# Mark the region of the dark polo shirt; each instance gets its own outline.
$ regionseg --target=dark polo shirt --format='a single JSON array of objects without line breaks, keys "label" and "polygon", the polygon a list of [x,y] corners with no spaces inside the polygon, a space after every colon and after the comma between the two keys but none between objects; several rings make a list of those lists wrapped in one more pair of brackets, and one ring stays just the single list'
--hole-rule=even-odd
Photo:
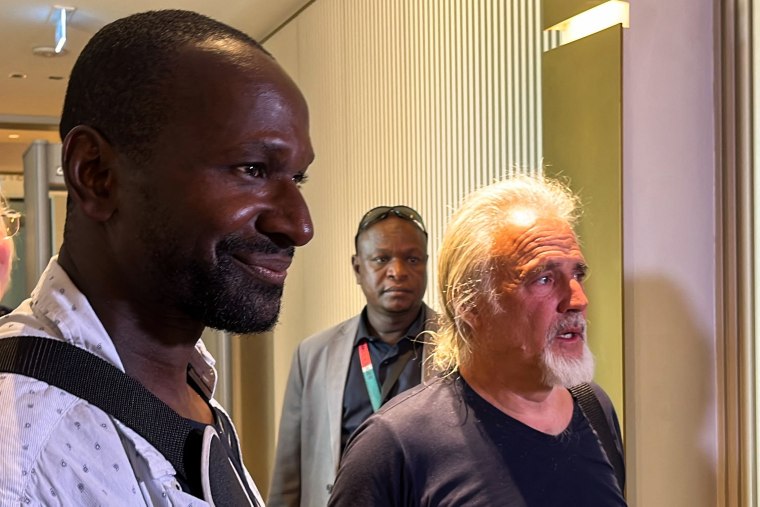
[{"label": "dark polo shirt", "polygon": [[424,330],[425,318],[425,308],[423,304],[417,317],[406,331],[405,336],[394,345],[389,345],[377,337],[369,335],[366,306],[362,311],[349,366],[344,394],[341,441],[341,454],[349,437],[359,425],[371,415],[373,411],[361,367],[359,355],[359,344],[367,342],[374,371],[379,385],[383,386],[387,375],[393,364],[407,351],[412,349],[414,353],[391,388],[383,403],[402,392],[421,383],[424,337],[417,337]]}]

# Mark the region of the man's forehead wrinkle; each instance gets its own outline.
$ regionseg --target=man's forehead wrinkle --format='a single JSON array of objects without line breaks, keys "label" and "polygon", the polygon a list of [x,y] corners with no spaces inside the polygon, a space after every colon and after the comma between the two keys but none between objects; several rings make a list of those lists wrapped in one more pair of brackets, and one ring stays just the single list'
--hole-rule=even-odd
[{"label": "man's forehead wrinkle", "polygon": [[549,248],[554,247],[556,243],[565,242],[571,243],[574,238],[573,234],[568,234],[564,231],[558,232],[555,226],[547,226],[547,224],[535,223],[528,227],[520,227],[519,229],[513,225],[505,227],[497,237],[497,241],[504,242],[496,248],[503,253],[512,256],[515,261],[520,260],[527,256],[531,256],[536,249]]},{"label": "man's forehead wrinkle", "polygon": [[582,256],[574,233],[568,224],[560,219],[552,218],[538,219],[530,226],[517,227],[513,224],[505,226],[495,238],[500,244],[495,247],[502,266],[510,270],[515,280],[522,280],[541,265],[549,261],[543,259],[554,254],[567,254],[578,255],[582,262]]},{"label": "man's forehead wrinkle", "polygon": [[551,241],[543,241],[529,242],[527,247],[519,257],[520,262],[527,263],[534,261],[541,263],[543,259],[555,253],[560,253],[563,255],[572,254],[581,257],[581,253],[573,236],[568,235],[564,235],[560,237],[556,236],[551,238]]}]

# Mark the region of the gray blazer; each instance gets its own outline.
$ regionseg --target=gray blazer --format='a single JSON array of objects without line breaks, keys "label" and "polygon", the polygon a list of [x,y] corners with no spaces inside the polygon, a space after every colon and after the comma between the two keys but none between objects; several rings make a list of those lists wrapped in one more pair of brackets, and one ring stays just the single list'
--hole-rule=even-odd
[{"label": "gray blazer", "polygon": [[[280,424],[273,476],[267,506],[272,507],[326,507],[336,474],[340,456],[343,396],[348,369],[359,321],[359,315],[303,340],[294,353],[286,389]],[[437,315],[425,305],[426,330],[435,330]],[[423,382],[434,374],[427,360],[423,369]],[[431,346],[427,342],[424,347],[424,358],[430,357]]]}]

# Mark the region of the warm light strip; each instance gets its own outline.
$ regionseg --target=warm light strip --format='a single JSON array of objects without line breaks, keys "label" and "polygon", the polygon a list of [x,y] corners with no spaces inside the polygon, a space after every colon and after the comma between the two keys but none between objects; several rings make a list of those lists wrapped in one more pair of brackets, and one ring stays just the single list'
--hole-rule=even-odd
[{"label": "warm light strip", "polygon": [[615,25],[622,23],[623,28],[629,28],[629,3],[621,0],[611,0],[606,2],[570,18],[547,29],[551,31],[558,31],[560,34],[560,46],[593,34]]}]

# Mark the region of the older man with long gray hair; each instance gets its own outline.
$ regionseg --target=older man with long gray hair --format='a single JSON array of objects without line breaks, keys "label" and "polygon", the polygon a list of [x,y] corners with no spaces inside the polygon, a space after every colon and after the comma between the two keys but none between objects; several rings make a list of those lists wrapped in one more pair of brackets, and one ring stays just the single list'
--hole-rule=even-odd
[{"label": "older man with long gray hair", "polygon": [[434,355],[436,365],[445,375],[400,397],[367,421],[349,442],[329,505],[436,506],[623,506],[624,475],[618,421],[608,396],[592,382],[594,361],[587,345],[585,315],[588,302],[583,287],[587,267],[573,228],[577,215],[577,199],[562,183],[540,177],[518,177],[487,186],[470,195],[452,218],[442,244],[439,261],[439,291],[443,309]]}]

